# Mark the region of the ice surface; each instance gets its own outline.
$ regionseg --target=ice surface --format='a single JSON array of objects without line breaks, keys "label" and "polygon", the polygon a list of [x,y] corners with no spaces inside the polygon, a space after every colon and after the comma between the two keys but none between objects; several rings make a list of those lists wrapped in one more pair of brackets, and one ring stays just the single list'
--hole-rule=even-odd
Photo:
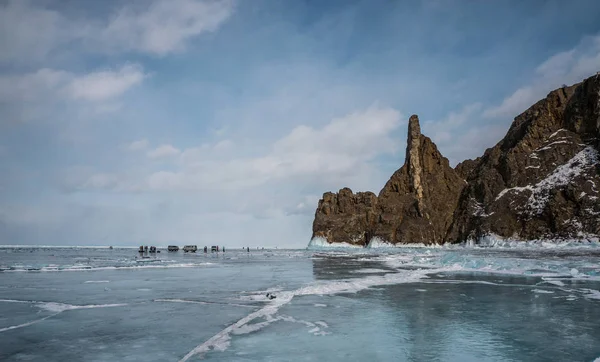
[{"label": "ice surface", "polygon": [[[217,360],[273,361],[294,360],[345,360],[544,361],[535,351],[543,350],[560,360],[594,360],[600,352],[600,263],[600,249],[598,243],[563,243],[558,246],[545,241],[526,243],[496,240],[492,247],[470,244],[458,245],[380,248],[272,251],[247,253],[231,252],[231,259],[218,255],[168,255],[166,263],[196,265],[196,267],[109,269],[132,262],[135,252],[103,251],[69,249],[66,256],[55,249],[43,251],[14,249],[0,256],[2,266],[58,267],[68,265],[90,266],[94,269],[67,273],[24,272],[20,273],[0,272],[0,359],[4,361],[33,360],[61,361],[66,360],[143,360],[148,361],[212,359]],[[266,293],[276,295],[275,299],[267,299]],[[37,341],[34,349],[28,341]]]}]

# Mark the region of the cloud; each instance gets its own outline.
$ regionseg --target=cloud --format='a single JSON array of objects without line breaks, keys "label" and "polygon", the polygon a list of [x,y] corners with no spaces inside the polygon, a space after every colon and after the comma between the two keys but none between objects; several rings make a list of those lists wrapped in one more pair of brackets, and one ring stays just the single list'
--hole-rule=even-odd
[{"label": "cloud", "polygon": [[136,64],[128,64],[114,70],[102,70],[80,75],[65,71],[44,68],[34,72],[20,75],[6,75],[0,76],[0,101],[18,101],[27,102],[43,100],[73,100],[102,101],[117,97],[121,95],[132,87],[142,82],[145,76],[142,67]]},{"label": "cloud", "polygon": [[[147,76],[140,65],[134,64],[127,64],[118,68],[112,69],[99,70],[83,74],[77,74],[69,71],[44,68],[31,73],[0,75],[0,104],[4,104],[7,112],[0,122],[8,122],[13,120],[24,121],[40,118],[47,118],[48,114],[57,113],[51,108],[58,104],[77,105],[81,107],[89,107],[93,114],[102,114],[114,112],[121,108],[121,104],[116,101],[128,91],[143,81]],[[12,117],[6,117],[7,113]]]},{"label": "cloud", "polygon": [[600,71],[600,36],[585,37],[574,49],[554,54],[536,68],[535,75],[530,84],[518,89],[504,99],[499,105],[488,108],[483,113],[483,117],[490,118],[515,117],[537,101],[545,97],[548,93],[564,84],[568,85],[582,81],[583,79]]},{"label": "cloud", "polygon": [[60,93],[62,88],[67,84],[69,80],[73,78],[73,74],[65,71],[44,68],[32,73],[17,75],[0,75],[0,101],[9,102],[29,102],[39,100],[49,96],[54,97],[57,91]]},{"label": "cloud", "polygon": [[122,94],[132,87],[142,82],[145,76],[141,66],[134,64],[127,64],[116,70],[106,70],[93,72],[85,75],[73,78],[66,87],[66,92],[71,99],[93,101],[101,101],[116,97]]},{"label": "cloud", "polygon": [[[66,48],[96,53],[134,52],[162,56],[177,51],[184,50],[188,42],[195,37],[205,33],[214,31],[230,17],[234,10],[234,0],[162,0],[125,2],[129,5],[115,9],[107,18],[68,17],[69,12],[63,14],[57,10],[44,5],[44,2],[24,0],[10,0],[0,7],[0,62],[34,63],[48,60],[49,56],[64,57]],[[70,14],[82,13],[75,11]]]},{"label": "cloud", "polygon": [[134,151],[143,150],[147,148],[149,144],[149,143],[147,139],[141,139],[143,140],[134,141],[128,145],[128,149]]},{"label": "cloud", "polygon": [[[120,191],[176,191],[208,189],[219,190],[234,190],[254,188],[269,183],[285,183],[287,179],[312,185],[324,182],[335,183],[343,183],[355,178],[368,179],[374,171],[371,162],[380,155],[394,153],[398,148],[398,144],[390,135],[401,123],[399,111],[375,104],[367,109],[334,119],[320,128],[305,126],[297,126],[285,136],[274,142],[267,153],[253,157],[245,157],[231,140],[222,141],[212,145],[206,144],[198,147],[186,149],[182,152],[172,145],[163,145],[146,153],[151,158],[179,156],[173,166],[174,170],[159,170],[146,175],[138,175],[136,180],[130,179],[131,175],[120,175],[121,182],[113,188]],[[93,183],[87,183],[79,187],[94,189]]]},{"label": "cloud", "polygon": [[0,62],[16,61],[21,62],[27,62],[33,59],[37,60],[45,58],[48,53],[62,44],[70,37],[77,36],[75,29],[65,29],[66,20],[56,11],[34,6],[30,0],[10,0],[3,5],[0,5],[0,50]]},{"label": "cloud", "polygon": [[105,28],[99,31],[99,38],[106,48],[128,51],[137,51],[162,56],[172,52],[183,50],[188,40],[203,33],[215,31],[232,14],[235,3],[231,0],[160,0],[152,2],[149,6],[143,8],[129,7],[122,8],[110,19]]},{"label": "cloud", "polygon": [[158,158],[169,157],[178,155],[182,152],[181,151],[173,146],[168,144],[167,144],[159,146],[155,149],[152,150],[147,153],[148,157],[153,158]]}]

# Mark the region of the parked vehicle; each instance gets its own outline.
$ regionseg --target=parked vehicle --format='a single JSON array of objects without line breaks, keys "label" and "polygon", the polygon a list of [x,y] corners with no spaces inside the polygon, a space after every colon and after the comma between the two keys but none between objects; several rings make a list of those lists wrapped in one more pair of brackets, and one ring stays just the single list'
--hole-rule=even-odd
[{"label": "parked vehicle", "polygon": [[179,251],[179,247],[175,245],[169,245],[168,247],[168,251],[171,252],[175,252]]},{"label": "parked vehicle", "polygon": [[185,247],[184,245],[183,251],[187,253],[188,252],[196,252],[197,250],[197,246],[195,245],[186,245]]}]

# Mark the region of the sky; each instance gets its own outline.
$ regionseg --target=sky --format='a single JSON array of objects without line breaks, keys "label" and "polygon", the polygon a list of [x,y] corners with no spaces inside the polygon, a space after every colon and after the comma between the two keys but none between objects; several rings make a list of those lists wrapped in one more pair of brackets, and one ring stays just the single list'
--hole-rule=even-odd
[{"label": "sky", "polygon": [[183,244],[303,248],[310,240],[315,209],[322,193],[347,188],[378,193],[392,173],[404,163],[407,118],[418,113],[423,133],[432,138],[452,164],[479,156],[504,136],[514,117],[555,88],[580,81],[600,70],[600,2],[595,0],[561,1],[516,1],[269,0],[0,0],[0,245],[154,245]]}]

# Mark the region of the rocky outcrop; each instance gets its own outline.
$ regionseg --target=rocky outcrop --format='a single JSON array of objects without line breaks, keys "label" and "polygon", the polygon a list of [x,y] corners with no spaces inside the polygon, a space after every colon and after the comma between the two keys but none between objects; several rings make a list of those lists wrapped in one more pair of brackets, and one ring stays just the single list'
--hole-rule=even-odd
[{"label": "rocky outcrop", "polygon": [[465,180],[468,179],[469,175],[475,168],[478,164],[480,160],[480,158],[478,158],[474,160],[469,159],[461,162],[456,166],[454,170],[459,176]]},{"label": "rocky outcrop", "polygon": [[363,245],[374,237],[390,243],[433,243],[458,242],[493,234],[503,237],[523,240],[598,237],[600,230],[600,76],[594,76],[581,83],[555,90],[516,118],[504,138],[495,146],[485,151],[484,155],[474,160],[466,160],[452,169],[431,140],[421,134],[417,115],[410,117],[405,164],[392,175],[377,197],[371,193],[359,193],[355,195],[348,189],[342,189],[338,194],[326,193],[320,201],[313,225],[313,237],[321,237],[330,242],[345,242]]},{"label": "rocky outcrop", "polygon": [[484,235],[495,234],[504,238],[512,238],[521,240],[571,238],[600,235],[600,169],[598,156],[600,131],[597,123],[600,116],[599,94],[600,90],[600,77],[595,76],[579,84],[555,90],[516,118],[502,141],[492,148],[488,149],[468,175],[467,179],[468,185],[462,194],[447,241],[476,240]]},{"label": "rocky outcrop", "polygon": [[371,233],[375,237],[393,243],[440,243],[444,241],[462,190],[466,184],[462,178],[450,167],[447,159],[441,155],[436,146],[429,138],[421,134],[418,117],[414,114],[409,121],[408,138],[405,163],[399,170],[395,172],[378,195],[377,211],[378,217]]},{"label": "rocky outcrop", "polygon": [[377,196],[371,192],[360,192],[355,194],[348,188],[343,188],[337,193],[327,192],[319,202],[313,225],[313,238],[318,237],[322,238],[330,242],[345,242],[354,245],[366,246],[371,237],[369,231],[376,218],[375,209],[377,202]]},{"label": "rocky outcrop", "polygon": [[427,137],[421,134],[418,117],[414,114],[410,119],[405,164],[394,173],[376,198],[373,193],[359,193],[355,195],[347,188],[343,189],[337,194],[327,192],[319,202],[313,225],[313,237],[321,237],[331,242],[344,242],[356,245],[365,245],[373,236],[391,243],[440,243],[444,241],[459,199],[460,194],[466,183],[449,165],[448,160],[442,156],[433,142]]}]

